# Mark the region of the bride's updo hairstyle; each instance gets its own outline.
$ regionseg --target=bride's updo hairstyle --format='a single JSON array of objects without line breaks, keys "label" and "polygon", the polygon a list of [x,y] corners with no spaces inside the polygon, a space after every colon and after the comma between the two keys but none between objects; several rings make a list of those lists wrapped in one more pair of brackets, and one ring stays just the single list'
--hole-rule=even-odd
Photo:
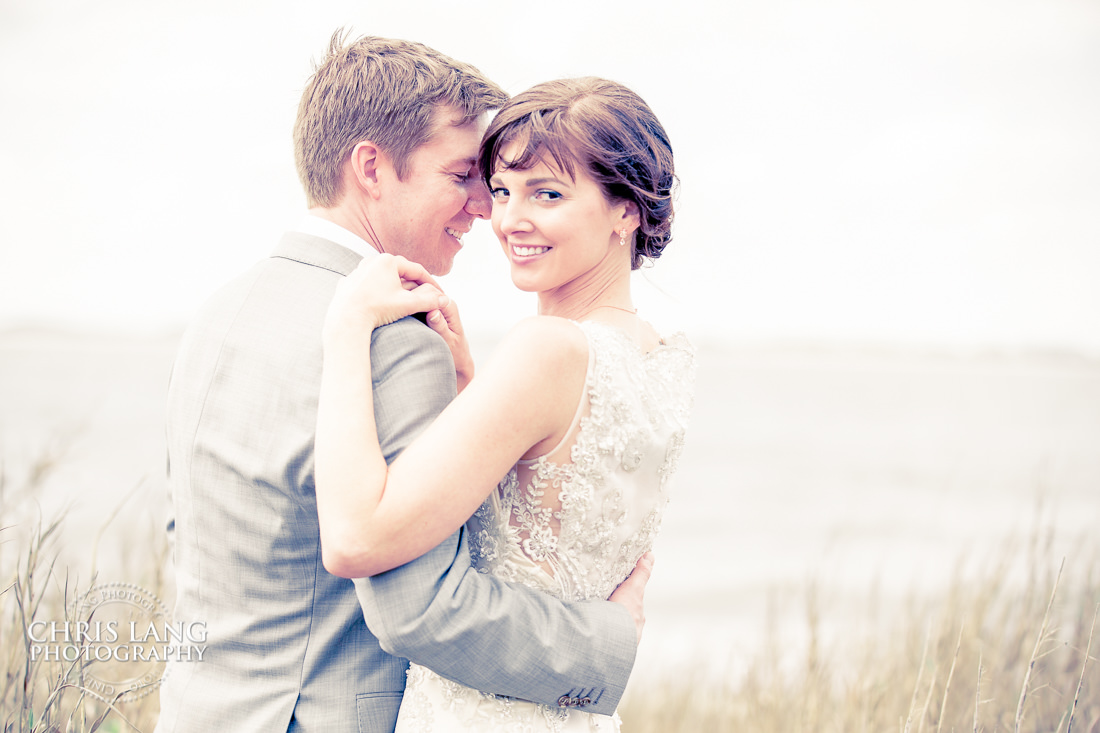
[{"label": "bride's updo hairstyle", "polygon": [[[620,84],[593,76],[544,82],[512,98],[494,117],[483,138],[479,155],[480,168],[486,181],[500,168],[524,170],[533,167],[548,153],[557,167],[575,179],[574,164],[580,164],[601,187],[609,202],[631,201],[638,206],[640,226],[633,236],[632,269],[639,269],[644,258],[657,259],[670,240],[673,211],[672,193],[675,182],[673,154],[666,132],[648,105],[634,92]],[[506,161],[499,156],[502,149],[513,142],[519,146],[518,154]]]}]

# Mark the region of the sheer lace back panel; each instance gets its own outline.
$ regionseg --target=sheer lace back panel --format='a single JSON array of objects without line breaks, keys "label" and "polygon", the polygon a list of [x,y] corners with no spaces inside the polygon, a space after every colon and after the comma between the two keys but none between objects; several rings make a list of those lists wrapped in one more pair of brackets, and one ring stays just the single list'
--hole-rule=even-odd
[{"label": "sheer lace back panel", "polygon": [[652,547],[668,500],[671,479],[682,451],[694,380],[694,350],[681,333],[645,354],[625,332],[606,324],[591,321],[578,324],[588,340],[589,356],[586,384],[572,427],[557,447],[539,458],[519,462],[499,485],[469,522],[473,559],[479,570],[571,600],[606,598],[629,573],[641,555]]}]

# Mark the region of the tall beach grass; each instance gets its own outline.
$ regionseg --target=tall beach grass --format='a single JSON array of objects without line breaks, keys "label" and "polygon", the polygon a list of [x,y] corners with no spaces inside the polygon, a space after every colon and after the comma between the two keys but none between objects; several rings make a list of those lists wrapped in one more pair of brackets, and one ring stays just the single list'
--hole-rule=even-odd
[{"label": "tall beach grass", "polygon": [[765,624],[763,651],[748,660],[727,659],[727,673],[717,672],[713,663],[637,672],[620,710],[626,731],[641,733],[701,731],[751,733],[816,733],[989,731],[1091,733],[1100,730],[1100,642],[1096,629],[1100,607],[1100,546],[1091,538],[1082,538],[1073,557],[1054,558],[1050,550],[1051,529],[1026,538],[1008,539],[983,571],[957,576],[943,593],[885,605],[870,594],[863,613],[847,619],[840,634],[826,634],[822,619],[830,611],[812,584],[804,591],[806,640],[799,649],[784,648]]},{"label": "tall beach grass", "polygon": [[[64,512],[46,522],[35,513],[37,491],[60,462],[59,453],[51,451],[31,462],[23,478],[14,480],[5,466],[0,463],[0,507],[3,524],[0,528],[0,730],[4,733],[117,733],[130,730],[152,731],[159,708],[156,695],[146,695],[127,702],[125,690],[105,697],[87,673],[90,665],[85,654],[77,652],[72,660],[34,652],[33,628],[37,624],[40,634],[53,627],[71,630],[90,620],[82,616],[81,598],[95,586],[98,534],[90,547],[68,548],[88,552],[89,570],[84,579],[57,564],[70,537],[66,535]],[[166,537],[141,553],[148,565],[142,575],[142,581],[161,590],[167,546]],[[83,650],[89,642],[78,637],[74,649]]]},{"label": "tall beach grass", "polygon": [[[882,603],[870,593],[862,611],[849,611],[840,632],[824,620],[836,609],[811,582],[803,594],[805,641],[792,645],[765,622],[760,625],[765,642],[749,660],[723,658],[723,652],[704,647],[707,629],[698,630],[704,658],[694,664],[636,671],[620,711],[627,733],[737,732],[764,733],[1010,731],[1085,733],[1100,732],[1100,666],[1096,628],[1100,597],[1100,566],[1097,542],[1084,537],[1066,559],[1053,557],[1050,529],[1007,542],[983,570],[960,573],[942,594],[917,593],[902,603]],[[96,698],[86,684],[83,663],[31,659],[28,629],[35,620],[75,622],[73,600],[96,583],[94,574],[81,580],[54,563],[66,544],[81,542],[66,533],[63,517],[44,522],[13,509],[32,504],[36,485],[48,475],[55,462],[49,458],[34,463],[18,488],[0,471],[0,501],[6,522],[21,519],[0,531],[0,730],[21,733],[55,731],[152,731],[159,708],[155,693],[131,701]],[[162,598],[172,596],[165,584],[166,540],[154,533],[146,547],[128,548],[130,579]]]}]

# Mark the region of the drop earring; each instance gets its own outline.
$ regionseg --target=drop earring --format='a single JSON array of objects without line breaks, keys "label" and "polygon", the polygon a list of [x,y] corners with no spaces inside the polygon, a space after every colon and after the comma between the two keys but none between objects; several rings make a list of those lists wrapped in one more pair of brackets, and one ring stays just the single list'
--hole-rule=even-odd
[{"label": "drop earring", "polygon": [[620,239],[619,243],[621,247],[626,245],[627,232],[626,227],[620,231]]}]

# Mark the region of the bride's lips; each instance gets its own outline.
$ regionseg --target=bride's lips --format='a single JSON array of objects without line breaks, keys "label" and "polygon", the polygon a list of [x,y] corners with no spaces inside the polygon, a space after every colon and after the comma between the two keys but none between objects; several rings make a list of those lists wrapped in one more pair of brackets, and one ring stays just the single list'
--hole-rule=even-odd
[{"label": "bride's lips", "polygon": [[550,251],[552,247],[540,245],[509,244],[513,260],[522,260],[534,258],[542,255]]}]

